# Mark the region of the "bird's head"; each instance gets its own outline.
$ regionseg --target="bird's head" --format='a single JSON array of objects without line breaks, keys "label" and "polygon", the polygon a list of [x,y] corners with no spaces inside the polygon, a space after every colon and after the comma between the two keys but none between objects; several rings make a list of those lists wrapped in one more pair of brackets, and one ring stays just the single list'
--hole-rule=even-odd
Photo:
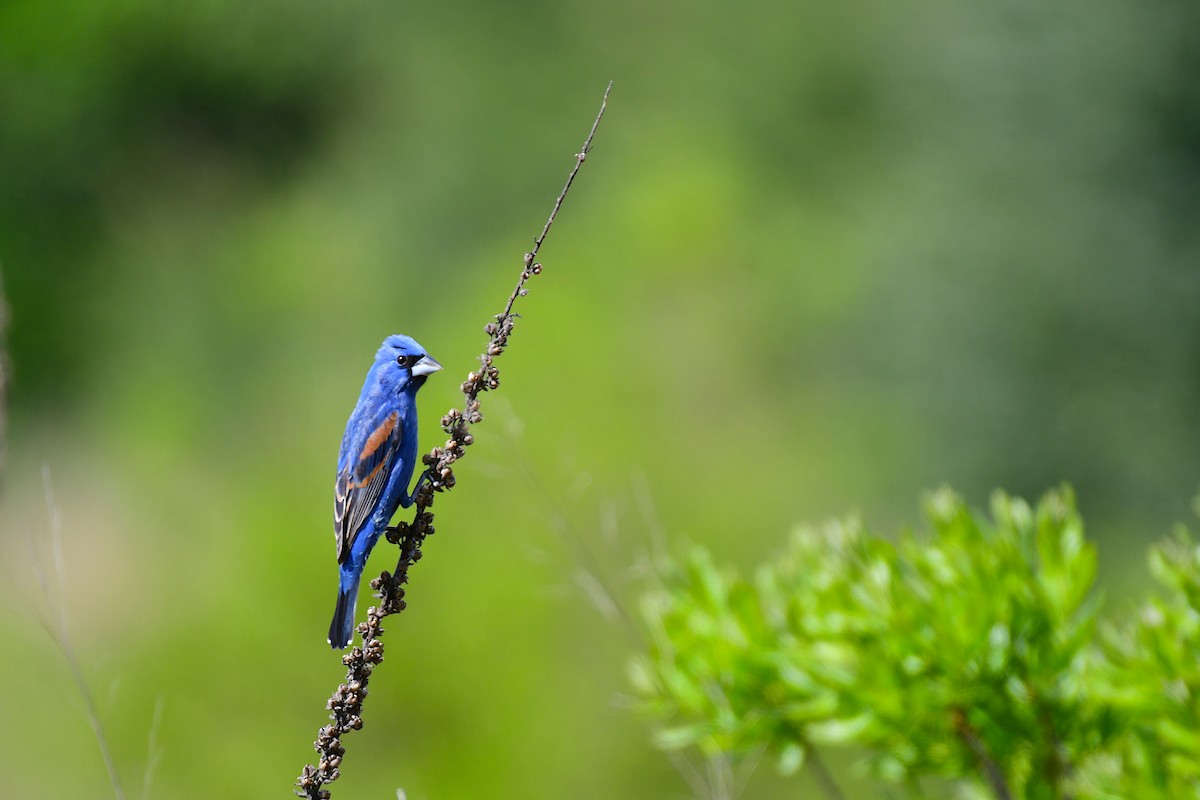
[{"label": "bird's head", "polygon": [[386,338],[375,356],[375,369],[380,378],[386,383],[395,385],[397,389],[409,388],[414,391],[422,386],[429,375],[442,369],[441,365],[426,353],[423,347],[413,339],[405,335],[392,335]]}]

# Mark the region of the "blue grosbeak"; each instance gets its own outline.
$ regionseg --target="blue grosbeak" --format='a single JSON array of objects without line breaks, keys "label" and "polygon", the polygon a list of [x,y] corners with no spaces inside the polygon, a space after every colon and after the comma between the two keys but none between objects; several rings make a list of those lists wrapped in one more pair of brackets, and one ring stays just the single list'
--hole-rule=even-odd
[{"label": "blue grosbeak", "polygon": [[412,506],[414,493],[407,492],[417,455],[417,430],[416,393],[429,375],[441,369],[441,365],[425,353],[423,348],[409,336],[391,335],[383,342],[368,373],[357,404],[348,421],[339,455],[335,495],[334,526],[340,572],[338,600],[329,632],[329,644],[338,650],[347,646],[352,637],[358,588],[367,557],[398,508]]}]

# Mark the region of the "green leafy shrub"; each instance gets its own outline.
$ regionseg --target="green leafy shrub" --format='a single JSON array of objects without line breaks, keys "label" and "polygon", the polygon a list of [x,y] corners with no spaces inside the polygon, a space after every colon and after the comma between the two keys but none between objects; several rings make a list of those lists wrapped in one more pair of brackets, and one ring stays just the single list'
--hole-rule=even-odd
[{"label": "green leafy shrub", "polygon": [[935,491],[925,502],[929,533],[901,535],[895,542],[870,534],[856,518],[798,531],[781,555],[748,578],[716,565],[700,547],[658,565],[658,583],[641,602],[648,647],[632,664],[631,677],[664,749],[695,748],[712,759],[772,751],[784,773],[799,770],[816,748],[850,748],[878,780],[906,787],[914,795],[925,778],[948,780],[961,795],[1041,798],[1200,797],[1200,551],[1183,531],[1151,552],[1151,568],[1163,591],[1122,620],[1097,623],[1096,550],[1087,540],[1069,488],[1047,494],[1035,507],[999,492],[993,498],[990,519],[974,513],[950,490]]}]

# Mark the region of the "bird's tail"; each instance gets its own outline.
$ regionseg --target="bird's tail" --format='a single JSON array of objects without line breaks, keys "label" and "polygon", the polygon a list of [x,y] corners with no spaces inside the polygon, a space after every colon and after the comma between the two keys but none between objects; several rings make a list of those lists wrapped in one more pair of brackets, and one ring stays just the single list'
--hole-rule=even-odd
[{"label": "bird's tail", "polygon": [[357,594],[359,582],[356,576],[349,586],[340,586],[337,602],[329,631],[329,644],[335,649],[344,649],[350,642],[353,636]]}]

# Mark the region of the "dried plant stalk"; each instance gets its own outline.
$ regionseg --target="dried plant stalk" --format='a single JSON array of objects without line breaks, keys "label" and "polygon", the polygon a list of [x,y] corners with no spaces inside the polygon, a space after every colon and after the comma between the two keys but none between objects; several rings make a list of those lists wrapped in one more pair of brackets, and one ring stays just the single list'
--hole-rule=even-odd
[{"label": "dried plant stalk", "polygon": [[446,491],[456,486],[452,467],[474,440],[469,428],[482,420],[479,395],[499,387],[499,372],[493,361],[507,348],[517,316],[512,312],[517,299],[527,294],[526,283],[543,269],[536,259],[563,202],[587,156],[604,113],[612,86],[610,82],[583,146],[543,228],[524,257],[521,275],[505,306],[485,328],[489,339],[484,353],[480,356],[481,368],[470,373],[462,384],[464,403],[461,409],[455,407],[442,417],[441,425],[449,437],[444,446],[434,448],[422,458],[431,480],[422,482],[417,492],[413,521],[403,522],[387,531],[387,540],[399,546],[399,557],[394,573],[385,571],[370,583],[381,603],[368,609],[366,621],[357,625],[363,641],[342,657],[348,676],[327,701],[331,722],[320,729],[314,747],[318,754],[317,765],[306,764],[297,782],[297,795],[315,800],[331,797],[326,785],[338,778],[345,753],[342,736],[363,726],[362,708],[371,674],[384,657],[382,619],[406,609],[405,590],[409,569],[421,558],[424,539],[434,533],[432,507],[436,493]]}]

